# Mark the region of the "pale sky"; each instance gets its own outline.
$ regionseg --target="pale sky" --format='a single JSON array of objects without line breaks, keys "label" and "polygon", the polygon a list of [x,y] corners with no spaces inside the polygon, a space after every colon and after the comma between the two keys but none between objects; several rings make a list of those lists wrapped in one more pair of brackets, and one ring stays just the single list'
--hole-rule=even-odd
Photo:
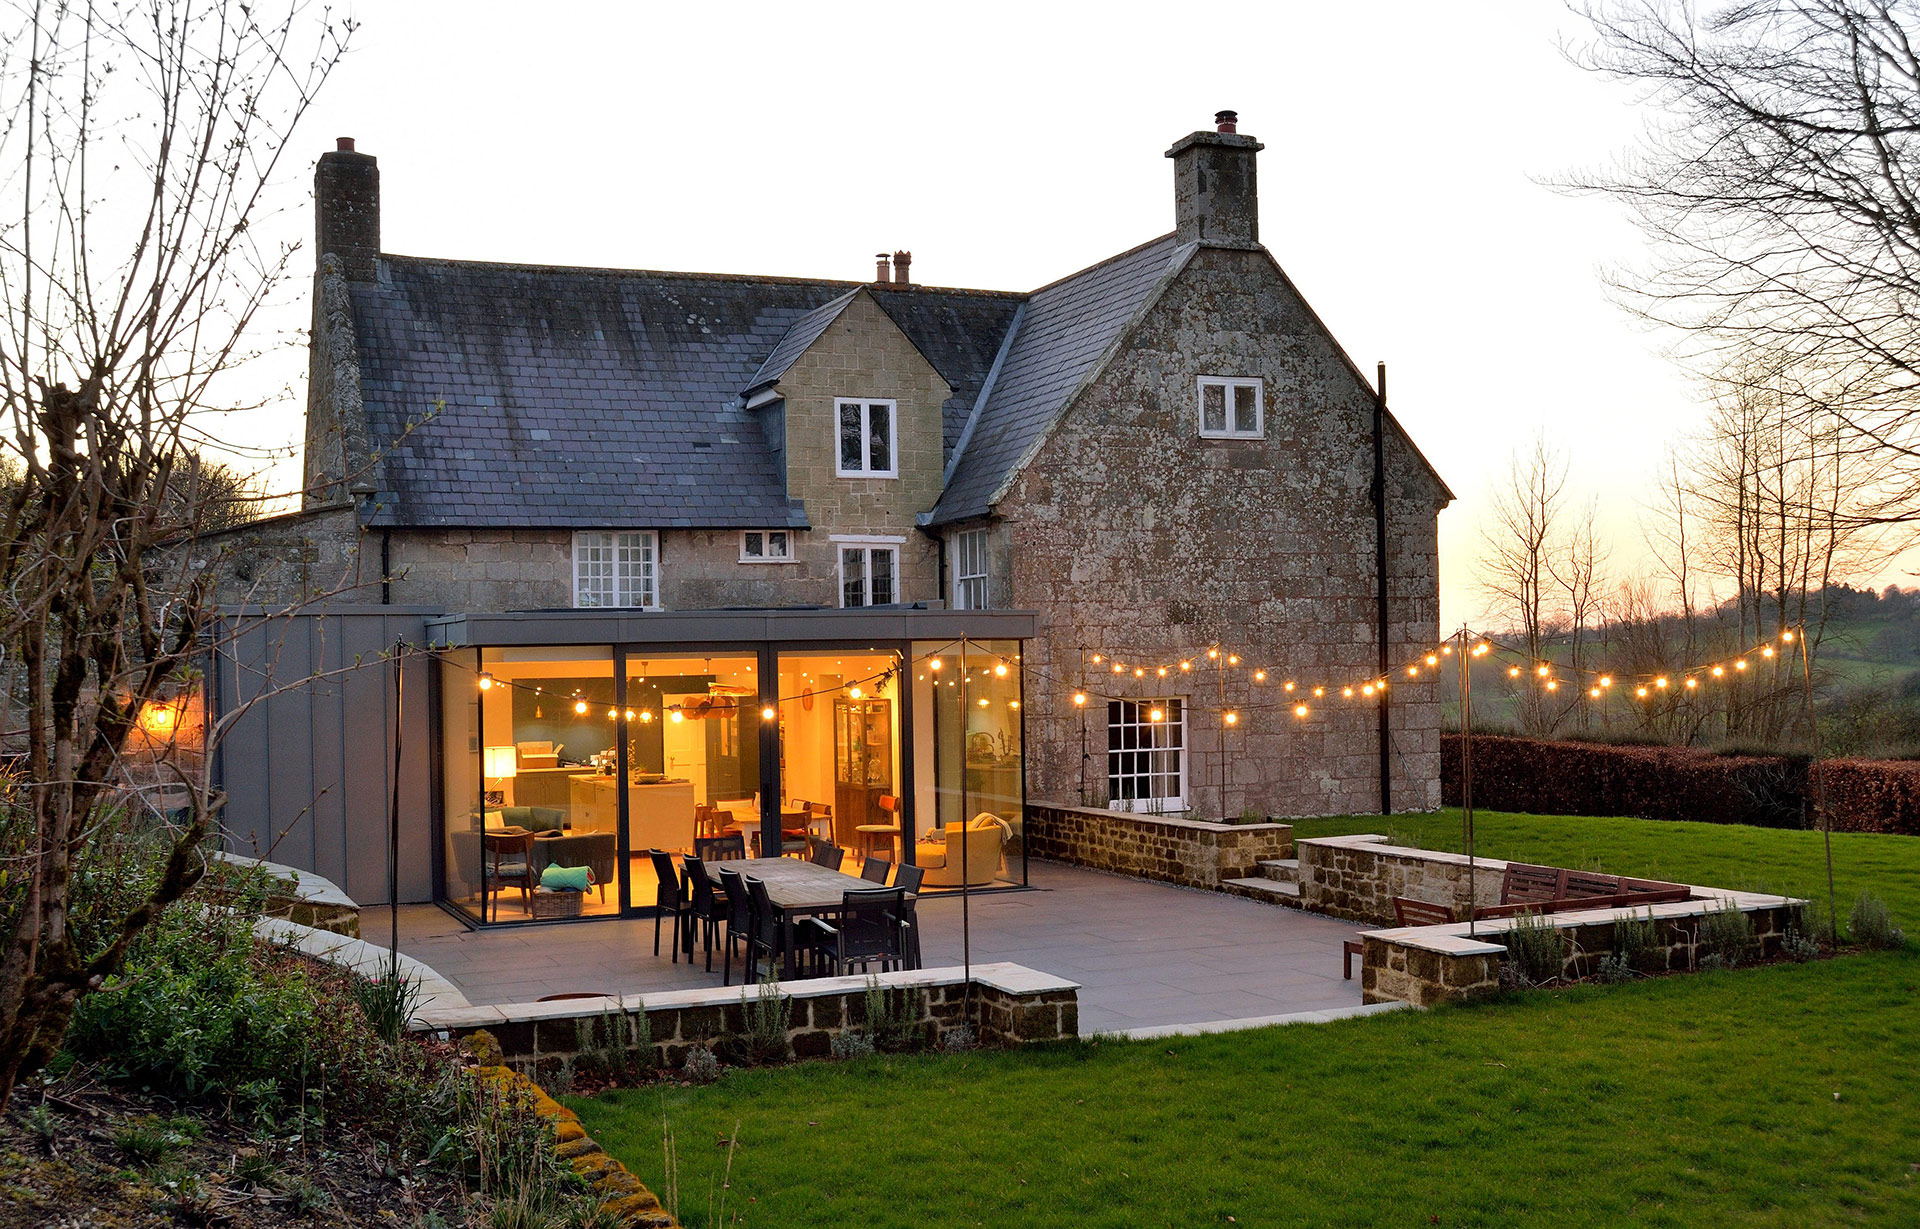
[{"label": "pale sky", "polygon": [[[1585,36],[1578,17],[1540,0],[1454,5],[1423,3],[804,5],[359,3],[360,35],[304,130],[314,157],[345,135],[381,161],[385,250],[433,257],[858,279],[870,277],[874,251],[910,248],[916,282],[1028,290],[1172,229],[1171,143],[1227,107],[1261,141],[1262,238],[1363,371],[1388,362],[1391,406],[1459,498],[1442,516],[1443,630],[1482,613],[1471,576],[1488,489],[1539,428],[1572,457],[1577,495],[1597,494],[1618,575],[1638,565],[1640,511],[1663,446],[1702,417],[1694,392],[1651,335],[1608,299],[1601,270],[1640,258],[1641,239],[1612,201],[1566,197],[1541,180],[1603,163],[1632,143],[1642,121],[1626,92],[1569,64],[1559,43]],[[263,443],[298,439],[298,407],[284,407],[234,429]],[[309,235],[309,157],[287,199]],[[288,359],[286,380],[304,380],[304,359]]]}]

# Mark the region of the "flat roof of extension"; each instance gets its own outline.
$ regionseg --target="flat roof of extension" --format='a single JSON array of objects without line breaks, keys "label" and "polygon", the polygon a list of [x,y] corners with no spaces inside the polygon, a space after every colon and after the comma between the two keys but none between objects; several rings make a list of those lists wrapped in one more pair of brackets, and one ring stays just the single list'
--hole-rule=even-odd
[{"label": "flat roof of extension", "polygon": [[1036,633],[1036,612],[1019,610],[957,610],[910,605],[843,609],[811,608],[648,611],[632,609],[561,609],[534,611],[453,613],[424,620],[435,647],[498,647],[552,645],[685,645],[759,642],[834,643],[1031,639]]}]

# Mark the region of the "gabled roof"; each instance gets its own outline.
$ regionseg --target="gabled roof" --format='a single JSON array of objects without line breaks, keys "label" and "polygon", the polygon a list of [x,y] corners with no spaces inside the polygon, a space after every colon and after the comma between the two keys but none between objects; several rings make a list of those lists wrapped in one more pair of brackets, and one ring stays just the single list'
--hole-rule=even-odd
[{"label": "gabled roof", "polygon": [[928,522],[938,524],[986,515],[1008,481],[1018,472],[1065,407],[1172,273],[1182,267],[1193,249],[1169,234],[1032,293],[985,402],[976,408],[952,474]]},{"label": "gabled roof", "polygon": [[[802,526],[805,513],[787,499],[775,456],[740,396],[801,321],[862,287],[851,282],[511,265],[382,256],[377,282],[351,284],[364,406],[374,447],[383,450],[372,524],[401,526],[662,527]],[[991,292],[871,286],[868,291],[955,391],[942,415],[953,440],[1023,296]]]},{"label": "gabled roof", "polygon": [[790,327],[742,392],[745,397],[775,384],[831,325],[860,292],[856,288],[803,316]]}]

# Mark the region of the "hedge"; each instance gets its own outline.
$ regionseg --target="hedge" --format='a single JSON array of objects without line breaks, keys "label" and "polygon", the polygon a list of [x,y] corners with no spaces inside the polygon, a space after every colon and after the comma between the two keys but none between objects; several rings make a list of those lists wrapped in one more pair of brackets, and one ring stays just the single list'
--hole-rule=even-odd
[{"label": "hedge", "polygon": [[[1688,747],[1610,745],[1476,734],[1473,739],[1473,777],[1475,806],[1528,813],[1636,817],[1780,827],[1810,827],[1815,809],[1811,763],[1805,756],[1724,755]],[[1822,763],[1833,830],[1920,836],[1920,762],[1837,759]],[[1442,790],[1447,805],[1460,805],[1460,735],[1450,734],[1442,739]]]}]

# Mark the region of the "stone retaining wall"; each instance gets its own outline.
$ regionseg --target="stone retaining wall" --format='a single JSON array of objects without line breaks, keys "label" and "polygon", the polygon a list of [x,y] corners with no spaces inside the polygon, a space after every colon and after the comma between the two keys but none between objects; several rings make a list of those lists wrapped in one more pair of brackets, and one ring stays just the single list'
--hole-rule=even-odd
[{"label": "stone retaining wall", "polygon": [[[540,1070],[611,1042],[629,1050],[636,1044],[637,1014],[645,1012],[652,1062],[673,1068],[683,1064],[690,1050],[745,1031],[746,1007],[760,991],[756,985],[492,1006],[440,1006],[415,1015],[412,1028],[463,1039],[485,1029],[497,1042],[507,1062]],[[978,1037],[984,1044],[1026,1044],[1078,1037],[1077,984],[1013,964],[974,965],[973,981]],[[787,1039],[798,1059],[829,1055],[834,1036],[865,1028],[868,978],[853,976],[788,982],[778,988],[791,1007]],[[875,978],[881,986],[906,991],[906,1005],[925,1044],[935,1044],[945,1030],[962,1024],[966,979],[960,968],[879,973]]]},{"label": "stone retaining wall", "polygon": [[[1599,960],[1613,952],[1615,926],[1625,917],[1654,920],[1655,942],[1635,971],[1645,973],[1690,971],[1698,967],[1700,931],[1706,913],[1730,906],[1741,909],[1752,921],[1755,943],[1752,958],[1777,956],[1789,927],[1797,924],[1804,900],[1763,894],[1695,888],[1697,899],[1633,908],[1605,909],[1548,915],[1543,919],[1562,931],[1567,941],[1562,976],[1571,980],[1594,973]],[[1362,981],[1363,1003],[1406,1001],[1420,1006],[1483,997],[1499,989],[1499,970],[1507,948],[1496,939],[1518,919],[1483,919],[1470,936],[1467,923],[1373,931],[1360,936],[1364,945]]]},{"label": "stone retaining wall", "polygon": [[1157,816],[1029,800],[1026,809],[1025,833],[1029,855],[1111,872],[1206,889],[1218,889],[1224,880],[1258,876],[1260,861],[1288,858],[1292,843],[1292,825],[1282,823],[1230,824]]},{"label": "stone retaining wall", "polygon": [[[316,874],[281,864],[215,850],[211,857],[237,866],[259,868],[280,885],[263,903],[262,915],[291,922],[301,926],[354,938],[360,936],[359,905],[332,882]],[[219,892],[214,888],[211,892],[217,899]]]},{"label": "stone retaining wall", "polygon": [[[1377,833],[1323,838],[1304,838],[1297,842],[1299,908],[1368,923],[1391,925],[1397,921],[1391,901],[1396,896],[1448,906],[1464,917],[1468,904],[1469,864],[1464,855],[1385,844],[1389,837]],[[1499,903],[1506,861],[1476,858],[1472,871],[1473,898],[1480,907]]]}]

